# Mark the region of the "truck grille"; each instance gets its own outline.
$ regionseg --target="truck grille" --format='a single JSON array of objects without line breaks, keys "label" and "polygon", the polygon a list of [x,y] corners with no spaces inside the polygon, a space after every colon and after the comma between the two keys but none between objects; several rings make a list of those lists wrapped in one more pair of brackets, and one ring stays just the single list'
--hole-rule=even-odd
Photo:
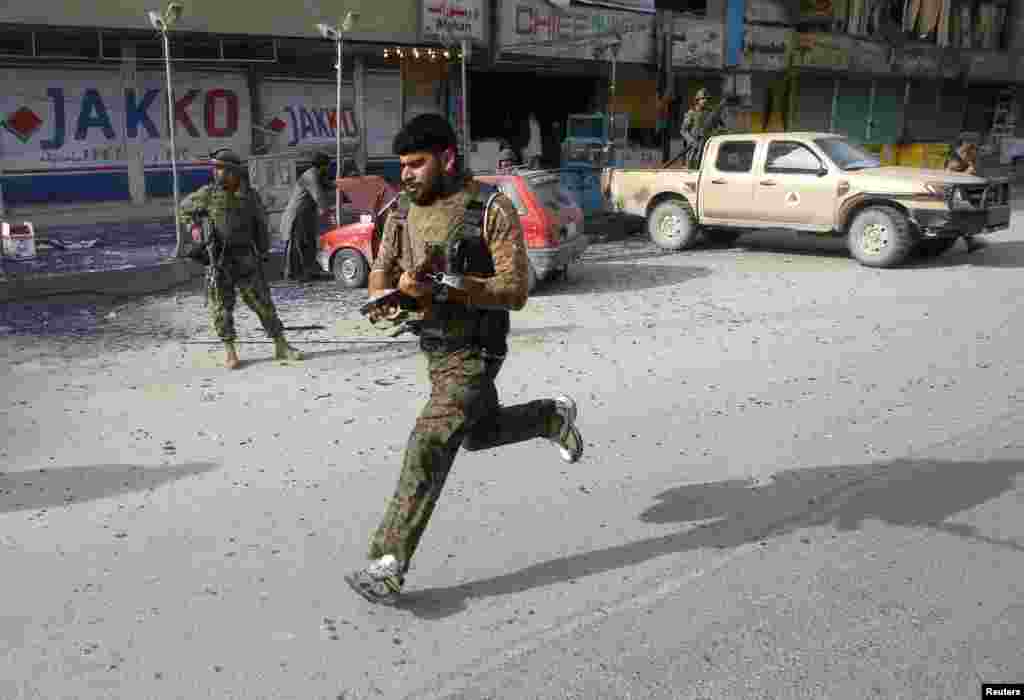
[{"label": "truck grille", "polygon": [[982,208],[1004,205],[1008,204],[1010,199],[1010,188],[1009,183],[994,183],[986,186],[965,186],[961,188],[964,197],[973,207]]}]

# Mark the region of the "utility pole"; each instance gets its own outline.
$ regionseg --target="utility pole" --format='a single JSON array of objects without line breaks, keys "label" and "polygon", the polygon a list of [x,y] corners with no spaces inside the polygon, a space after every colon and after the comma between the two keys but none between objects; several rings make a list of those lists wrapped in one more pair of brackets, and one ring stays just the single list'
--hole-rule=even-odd
[{"label": "utility pole", "polygon": [[657,96],[660,101],[659,110],[659,117],[663,120],[662,143],[662,162],[668,162],[671,158],[671,146],[673,127],[673,111],[672,107],[675,97],[675,83],[673,61],[674,28],[673,15],[668,11],[660,10],[659,25],[661,32],[661,94]]}]

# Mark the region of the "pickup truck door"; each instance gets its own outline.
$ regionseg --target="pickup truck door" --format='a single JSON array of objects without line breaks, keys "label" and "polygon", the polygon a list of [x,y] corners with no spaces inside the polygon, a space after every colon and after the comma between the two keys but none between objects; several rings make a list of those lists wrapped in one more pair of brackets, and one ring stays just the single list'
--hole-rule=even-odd
[{"label": "pickup truck door", "polygon": [[767,151],[754,186],[754,207],[760,220],[802,228],[828,230],[833,226],[837,195],[837,175],[829,170],[824,160],[807,145],[797,141],[785,140],[772,140],[767,145]]},{"label": "pickup truck door", "polygon": [[702,223],[740,223],[756,218],[751,206],[755,180],[754,165],[758,144],[757,140],[731,139],[721,138],[712,142],[705,156],[699,183],[700,217]]}]

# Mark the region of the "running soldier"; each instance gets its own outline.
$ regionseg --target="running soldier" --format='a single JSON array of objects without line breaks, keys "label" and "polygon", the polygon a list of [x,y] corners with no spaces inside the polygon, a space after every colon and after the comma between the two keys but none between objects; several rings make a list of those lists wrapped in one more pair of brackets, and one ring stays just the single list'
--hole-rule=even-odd
[{"label": "running soldier", "polygon": [[[404,193],[398,207],[385,223],[382,244],[369,279],[370,297],[395,287],[423,311],[420,346],[426,358],[432,392],[409,437],[396,490],[370,543],[368,566],[344,577],[353,589],[371,602],[393,603],[400,593],[411,560],[436,505],[459,448],[481,450],[543,437],[557,445],[563,460],[570,463],[580,460],[584,443],[576,426],[577,406],[568,395],[512,406],[500,406],[495,381],[508,350],[509,311],[522,309],[527,300],[529,268],[521,225],[514,204],[504,195],[468,175],[458,163],[455,134],[443,116],[427,114],[412,119],[394,139],[393,150],[400,158]],[[460,254],[448,254],[449,271],[461,274],[461,288],[441,287],[416,275],[437,246]],[[392,307],[370,312],[371,321],[394,315],[399,309]]]}]

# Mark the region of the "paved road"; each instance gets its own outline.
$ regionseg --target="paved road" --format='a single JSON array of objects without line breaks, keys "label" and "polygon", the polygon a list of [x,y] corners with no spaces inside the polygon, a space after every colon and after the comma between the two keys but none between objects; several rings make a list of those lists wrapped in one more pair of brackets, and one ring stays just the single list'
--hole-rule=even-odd
[{"label": "paved road", "polygon": [[[546,288],[516,317],[513,353],[499,381],[506,404],[567,390],[580,400],[587,453],[579,465],[564,465],[544,441],[460,457],[410,575],[406,603],[398,609],[375,609],[346,591],[339,577],[358,563],[393,483],[407,431],[424,397],[424,368],[411,345],[329,344],[367,332],[353,312],[360,296],[327,285],[274,287],[286,324],[327,327],[293,334],[313,356],[302,364],[271,364],[269,344],[244,345],[245,369],[226,374],[217,345],[185,345],[185,339],[209,338],[200,297],[193,288],[140,301],[78,300],[30,307],[47,325],[11,324],[0,342],[9,361],[0,371],[6,439],[0,450],[0,530],[6,594],[0,608],[0,697],[646,698],[977,697],[979,681],[1024,680],[1019,583],[1024,572],[1021,474],[1024,470],[1024,366],[1019,356],[1024,232],[1020,223],[974,256],[959,247],[936,261],[885,272],[858,267],[835,245],[810,245],[784,235],[760,235],[733,248],[665,255],[637,238],[595,245],[570,282]],[[252,314],[241,311],[240,330],[260,340]]]}]

